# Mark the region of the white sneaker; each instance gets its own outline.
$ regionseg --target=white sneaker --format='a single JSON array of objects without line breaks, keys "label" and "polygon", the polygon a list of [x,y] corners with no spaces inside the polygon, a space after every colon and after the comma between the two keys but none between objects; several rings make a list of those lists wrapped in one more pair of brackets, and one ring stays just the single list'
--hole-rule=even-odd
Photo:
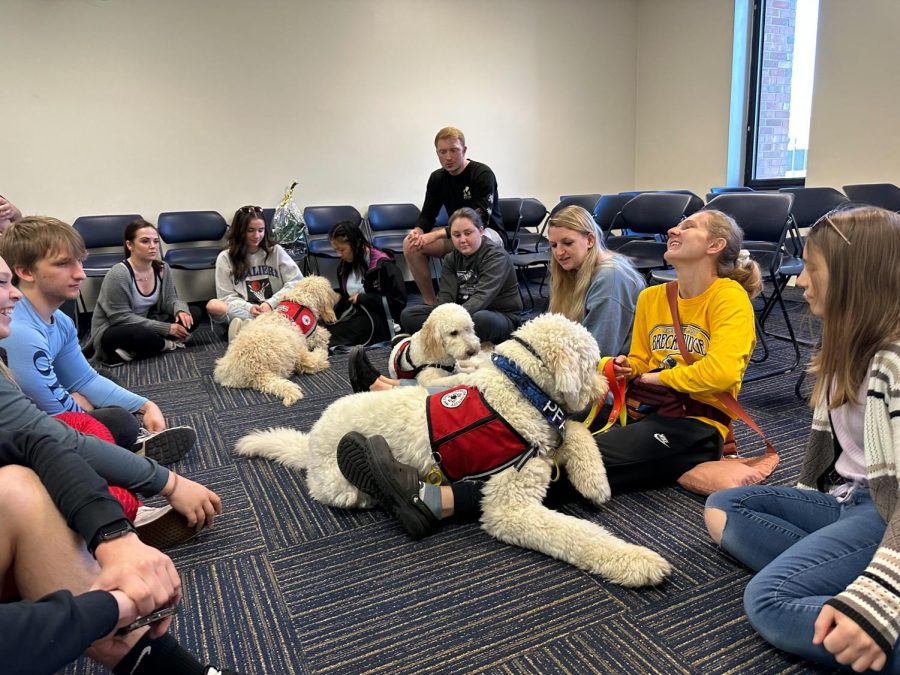
[{"label": "white sneaker", "polygon": [[178,349],[184,349],[186,345],[182,342],[177,340],[165,339],[164,342],[165,343],[163,351],[175,351]]},{"label": "white sneaker", "polygon": [[123,362],[130,362],[134,360],[135,354],[120,348],[113,350]]}]

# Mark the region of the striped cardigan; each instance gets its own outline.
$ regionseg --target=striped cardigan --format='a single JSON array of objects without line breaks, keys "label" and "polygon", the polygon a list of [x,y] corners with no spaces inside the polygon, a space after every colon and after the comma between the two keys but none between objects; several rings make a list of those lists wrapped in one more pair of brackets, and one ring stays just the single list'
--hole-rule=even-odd
[{"label": "striped cardigan", "polygon": [[[844,590],[826,603],[853,619],[871,636],[886,654],[890,655],[900,632],[900,510],[897,506],[900,483],[900,340],[877,352],[870,366],[864,413],[864,444],[869,486],[875,505],[887,524],[884,536],[870,563],[860,576]],[[802,489],[827,489],[823,479],[835,462],[833,438],[826,405],[820,404],[815,409],[810,437],[798,485]]]}]

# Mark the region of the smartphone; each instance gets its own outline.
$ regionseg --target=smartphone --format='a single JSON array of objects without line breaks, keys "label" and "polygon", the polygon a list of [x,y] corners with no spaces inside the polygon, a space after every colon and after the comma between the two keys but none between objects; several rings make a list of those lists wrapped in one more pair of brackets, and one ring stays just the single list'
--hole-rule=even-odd
[{"label": "smartphone", "polygon": [[130,624],[122,627],[116,633],[117,636],[121,636],[131,632],[137,629],[160,621],[175,614],[176,610],[176,606],[170,606],[155,611],[143,617],[140,617]]}]

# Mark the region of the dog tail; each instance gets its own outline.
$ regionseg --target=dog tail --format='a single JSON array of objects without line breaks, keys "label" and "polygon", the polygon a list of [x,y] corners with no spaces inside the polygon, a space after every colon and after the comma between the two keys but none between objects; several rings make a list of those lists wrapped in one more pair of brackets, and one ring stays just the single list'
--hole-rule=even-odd
[{"label": "dog tail", "polygon": [[309,447],[308,434],[294,429],[281,427],[255,431],[239,439],[235,446],[236,453],[241,455],[267,458],[278,462],[295,469],[305,469],[307,464]]}]

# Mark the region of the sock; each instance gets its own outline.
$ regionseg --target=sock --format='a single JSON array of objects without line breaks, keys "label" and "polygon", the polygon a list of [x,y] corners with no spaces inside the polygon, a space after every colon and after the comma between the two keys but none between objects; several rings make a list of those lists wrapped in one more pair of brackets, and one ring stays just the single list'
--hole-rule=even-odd
[{"label": "sock", "polygon": [[116,666],[113,671],[117,675],[147,675],[164,672],[170,675],[205,675],[206,667],[199,662],[194,656],[182,648],[174,638],[168,634],[156,639],[150,639],[146,633]]},{"label": "sock", "polygon": [[438,520],[442,518],[442,504],[441,487],[437,485],[433,485],[429,483],[420,482],[419,497],[422,501],[432,512]]}]

